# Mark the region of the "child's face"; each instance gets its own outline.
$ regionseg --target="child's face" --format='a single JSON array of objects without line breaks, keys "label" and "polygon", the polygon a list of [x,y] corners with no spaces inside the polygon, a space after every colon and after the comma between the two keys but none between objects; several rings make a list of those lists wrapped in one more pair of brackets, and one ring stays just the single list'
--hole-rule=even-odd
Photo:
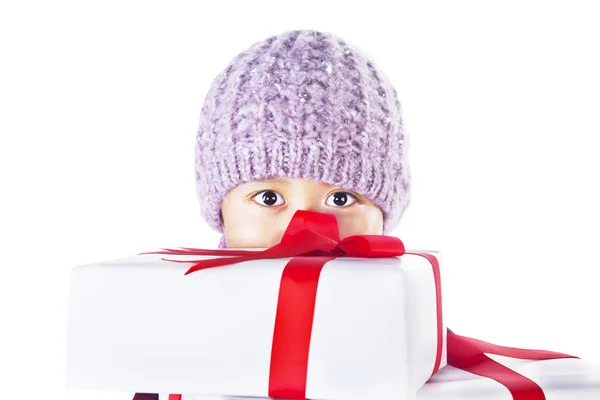
[{"label": "child's face", "polygon": [[224,197],[222,205],[223,231],[228,248],[267,248],[279,243],[292,217],[297,210],[308,210],[336,215],[341,239],[348,236],[363,234],[382,234],[383,224],[383,217],[381,209],[365,197],[337,186],[304,179],[278,178],[241,184],[234,188]]}]

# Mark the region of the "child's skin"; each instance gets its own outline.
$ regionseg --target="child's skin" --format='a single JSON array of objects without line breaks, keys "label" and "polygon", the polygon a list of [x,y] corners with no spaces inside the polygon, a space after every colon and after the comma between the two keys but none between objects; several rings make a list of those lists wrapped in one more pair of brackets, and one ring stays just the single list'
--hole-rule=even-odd
[{"label": "child's skin", "polygon": [[221,211],[224,235],[229,248],[267,248],[279,243],[292,217],[297,210],[306,210],[333,214],[337,217],[340,239],[354,235],[381,235],[383,227],[383,214],[378,206],[361,194],[321,182],[297,178],[279,178],[243,183],[228,192],[223,200]]}]

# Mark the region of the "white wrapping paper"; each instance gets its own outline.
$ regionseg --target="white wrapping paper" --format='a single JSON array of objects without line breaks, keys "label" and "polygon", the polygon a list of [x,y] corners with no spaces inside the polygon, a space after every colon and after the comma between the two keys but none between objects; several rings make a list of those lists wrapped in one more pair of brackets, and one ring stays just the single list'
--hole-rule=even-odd
[{"label": "white wrapping paper", "polygon": [[[185,260],[195,260],[214,257],[157,255],[150,254],[77,267],[72,270],[68,334],[67,379],[69,386],[81,389],[160,393],[198,393],[226,396],[268,397],[270,357],[279,288],[283,269],[290,259],[257,260],[185,274],[190,265],[160,260],[161,257]],[[411,399],[431,374],[438,349],[435,287],[431,263],[423,257],[408,254],[401,257],[377,259],[341,258],[330,261],[324,266],[319,280],[309,354],[306,396],[311,399],[379,398]],[[443,347],[441,365],[445,365],[445,326],[443,326]],[[441,262],[439,254],[431,252]]]}]

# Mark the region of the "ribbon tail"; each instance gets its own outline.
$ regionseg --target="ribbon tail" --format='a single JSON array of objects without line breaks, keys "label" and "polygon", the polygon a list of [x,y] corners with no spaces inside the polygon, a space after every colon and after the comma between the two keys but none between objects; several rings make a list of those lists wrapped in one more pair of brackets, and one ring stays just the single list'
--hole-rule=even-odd
[{"label": "ribbon tail", "polygon": [[468,372],[494,380],[508,389],[512,396],[513,400],[545,400],[546,398],[541,388],[538,384],[526,377],[519,374],[513,370],[491,359],[483,353],[478,353],[469,357],[448,353],[448,364]]},{"label": "ribbon tail", "polygon": [[[220,258],[204,260],[194,261],[196,263],[191,267],[189,268],[185,275],[187,275],[197,271],[212,268],[229,265],[254,259],[254,258],[246,256],[239,256],[241,257]],[[191,261],[177,260],[170,260],[168,261],[185,262],[189,263]]]},{"label": "ribbon tail", "polygon": [[529,360],[543,360],[565,358],[579,358],[566,354],[557,352],[541,350],[522,349],[497,345],[476,339],[454,334],[448,336],[452,336],[452,341],[463,349],[468,348],[472,354],[477,353],[485,353],[492,354],[514,358]]},{"label": "ribbon tail", "polygon": [[158,254],[181,255],[196,255],[219,256],[235,256],[250,255],[258,253],[262,253],[261,252],[249,250],[235,250],[213,249],[184,248],[186,247],[178,249],[169,249],[167,248],[160,251],[148,252],[139,253],[138,255],[151,254]]},{"label": "ribbon tail", "polygon": [[527,360],[545,360],[561,358],[578,358],[566,354],[548,351],[521,349],[496,345],[476,339],[458,335],[449,331],[447,335],[448,347],[447,353],[448,365],[485,377],[495,380],[505,386],[510,392],[514,400],[546,400],[545,395],[539,385],[526,377],[488,357],[486,353]]},{"label": "ribbon tail", "polygon": [[[262,251],[248,251],[250,252],[239,251],[242,255],[234,257],[218,258],[203,260],[176,260],[179,262],[195,262],[195,264],[184,274],[187,275],[200,270],[228,265],[253,260],[292,257],[297,253],[305,251],[304,249],[297,251],[290,250],[289,246],[280,244],[277,245]],[[230,253],[227,255],[232,255],[233,252],[226,250],[223,252]]]}]

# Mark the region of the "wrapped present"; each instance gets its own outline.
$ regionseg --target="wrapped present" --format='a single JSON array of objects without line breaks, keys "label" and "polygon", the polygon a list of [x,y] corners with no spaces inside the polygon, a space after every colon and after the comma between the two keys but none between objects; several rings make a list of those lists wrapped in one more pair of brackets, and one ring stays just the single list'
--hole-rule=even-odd
[{"label": "wrapped present", "polygon": [[[565,354],[546,351],[521,349],[499,346],[448,332],[448,365],[438,371],[417,393],[416,400],[596,400],[600,399],[600,365],[590,363]],[[251,398],[161,393],[158,400],[249,400]]]},{"label": "wrapped present", "polygon": [[68,334],[67,377],[69,386],[82,389],[163,393],[196,393],[231,396],[326,399],[368,398],[413,399],[418,389],[445,364],[445,326],[442,317],[440,260],[436,252],[406,252],[399,238],[383,236],[354,236],[340,240],[334,215],[298,211],[279,244],[266,250],[205,250],[184,248],[145,253],[132,257],[76,267],[72,269]]},{"label": "wrapped present", "polygon": [[435,374],[418,392],[418,400],[559,400],[600,400],[600,365],[596,365],[566,354],[548,351],[520,349],[496,345],[448,332],[448,365]]}]

